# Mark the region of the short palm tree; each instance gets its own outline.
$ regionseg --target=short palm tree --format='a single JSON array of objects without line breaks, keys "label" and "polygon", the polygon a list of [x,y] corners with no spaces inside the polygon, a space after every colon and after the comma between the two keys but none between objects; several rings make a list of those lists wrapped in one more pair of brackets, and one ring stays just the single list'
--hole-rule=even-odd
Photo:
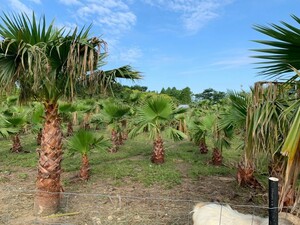
[{"label": "short palm tree", "polygon": [[5,138],[9,137],[9,136],[17,133],[18,131],[18,129],[13,126],[6,118],[4,115],[0,114],[0,135]]},{"label": "short palm tree", "polygon": [[23,107],[15,105],[10,105],[4,112],[3,110],[3,114],[11,127],[15,129],[16,129],[16,133],[12,135],[12,145],[11,152],[15,153],[24,152],[21,144],[20,137],[20,133],[24,131],[28,121],[27,121],[29,110],[27,107]]},{"label": "short palm tree", "polygon": [[189,126],[189,131],[191,139],[195,144],[199,146],[199,150],[201,154],[207,154],[208,152],[208,147],[206,141],[207,138],[213,126],[214,120],[214,118],[210,115],[204,116],[200,116],[202,115],[198,114],[190,121]]},{"label": "short palm tree", "polygon": [[76,113],[76,108],[72,103],[66,102],[64,102],[60,104],[59,109],[60,117],[62,118],[62,122],[67,123],[67,131],[66,136],[72,136],[74,130],[73,129],[73,120],[72,116],[75,111]]},{"label": "short palm tree", "polygon": [[101,138],[96,138],[94,134],[90,131],[84,130],[80,130],[77,132],[71,137],[67,140],[68,147],[69,151],[73,154],[78,153],[80,153],[82,157],[82,162],[79,174],[79,178],[83,180],[88,180],[90,176],[90,167],[88,155],[91,151],[92,149],[101,150],[105,149],[109,147],[110,147],[109,141],[105,140],[103,136],[99,137]]},{"label": "short palm tree", "polygon": [[138,109],[134,124],[133,123],[133,128],[128,135],[132,137],[145,132],[149,132],[149,136],[153,141],[153,151],[151,159],[152,163],[159,164],[164,163],[165,159],[165,152],[163,138],[164,131],[170,139],[177,140],[181,140],[187,137],[184,133],[172,127],[172,123],[174,123],[175,119],[175,115],[180,114],[186,111],[185,109],[180,109],[176,110],[173,104],[166,98],[159,96],[154,96],[146,100],[142,106]]},{"label": "short palm tree", "polygon": [[[286,82],[294,82],[299,85],[299,78],[300,60],[299,56],[300,52],[300,33],[298,28],[285,22],[281,22],[281,25],[271,24],[271,27],[263,26],[258,25],[254,27],[255,30],[273,39],[271,40],[256,40],[257,43],[263,44],[267,48],[257,49],[253,50],[259,53],[255,58],[261,59],[259,68],[261,74],[276,79],[281,79]],[[291,206],[295,203],[296,195],[296,181],[295,177],[298,177],[300,169],[300,151],[299,138],[300,140],[299,126],[300,122],[298,114],[294,114],[293,124],[281,150],[282,154],[288,158],[284,185],[281,191],[280,202],[280,206]],[[297,24],[300,25],[300,18],[294,15],[291,16]],[[295,111],[299,110],[299,107],[292,110]]]},{"label": "short palm tree", "polygon": [[131,108],[120,103],[110,101],[106,101],[108,102],[103,103],[103,110],[102,108],[103,119],[108,125],[108,129],[110,130],[111,134],[112,148],[111,146],[110,152],[114,153],[118,151],[120,145],[122,145],[124,141],[123,139],[125,130],[126,128],[123,126],[124,122],[122,121],[126,121],[126,114],[127,116]]},{"label": "short palm tree", "polygon": [[32,110],[29,118],[29,124],[30,122],[32,132],[36,134],[36,142],[39,147],[41,145],[42,133],[43,122],[44,114],[44,108],[42,104],[38,102],[33,102],[31,106],[32,106]]},{"label": "short palm tree", "polygon": [[13,135],[12,140],[13,144],[12,142],[11,152],[16,153],[23,152],[23,148],[21,144],[20,137],[20,133],[24,127],[27,123],[26,116],[24,115],[13,115],[9,117],[5,117],[7,118],[7,120],[13,128],[17,129],[17,132]]}]

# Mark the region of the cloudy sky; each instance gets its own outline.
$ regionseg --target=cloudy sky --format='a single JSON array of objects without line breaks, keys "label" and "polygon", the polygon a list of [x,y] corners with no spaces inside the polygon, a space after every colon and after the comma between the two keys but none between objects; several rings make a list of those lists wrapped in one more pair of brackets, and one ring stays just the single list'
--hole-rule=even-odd
[{"label": "cloudy sky", "polygon": [[255,54],[250,49],[263,47],[250,40],[265,39],[266,37],[254,30],[253,24],[266,25],[273,23],[278,24],[282,21],[295,24],[289,15],[294,14],[300,17],[300,2],[296,0],[50,0],[0,0],[0,6],[1,12],[12,13],[24,12],[30,14],[33,10],[38,16],[45,15],[49,23],[53,18],[58,27],[64,26],[70,28],[93,24],[92,35],[100,37],[108,43],[108,53],[107,64],[103,69],[110,69],[128,64],[143,74],[143,80],[137,82],[138,85],[146,86],[151,90],[159,91],[164,87],[174,87],[181,89],[188,86],[195,93],[199,93],[208,87],[219,91],[248,89],[256,81],[264,80],[264,77],[259,76],[254,64],[255,60],[249,56]]}]

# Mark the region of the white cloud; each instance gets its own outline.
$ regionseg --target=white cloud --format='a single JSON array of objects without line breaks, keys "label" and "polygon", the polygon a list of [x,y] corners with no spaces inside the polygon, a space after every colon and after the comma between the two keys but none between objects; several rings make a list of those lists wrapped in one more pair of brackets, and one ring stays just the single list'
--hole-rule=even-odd
[{"label": "white cloud", "polygon": [[125,49],[121,52],[119,56],[121,61],[123,61],[130,64],[130,63],[134,63],[135,62],[140,58],[143,56],[142,51],[141,49],[137,47],[132,47],[134,48]]},{"label": "white cloud", "polygon": [[173,11],[179,14],[183,24],[188,31],[192,32],[196,32],[210,21],[215,18],[219,16],[218,11],[223,7],[233,2],[235,0],[142,0],[147,4],[172,11]]},{"label": "white cloud", "polygon": [[81,2],[77,0],[59,0],[59,2],[63,3],[61,4],[70,5],[81,5]]},{"label": "white cloud", "polygon": [[236,68],[239,67],[247,65],[252,65],[250,64],[254,63],[254,59],[249,57],[250,56],[238,56],[234,57],[223,59],[216,61],[210,65],[215,66],[220,66],[224,69]]},{"label": "white cloud", "polygon": [[77,13],[76,13],[78,20],[88,22],[93,22],[94,26],[98,26],[108,35],[118,35],[131,29],[135,25],[136,21],[136,16],[123,1],[119,0],[85,0],[87,1],[82,1],[83,5],[80,5],[77,9]]},{"label": "white cloud", "polygon": [[14,11],[25,13],[29,15],[32,14],[32,9],[31,9],[21,2],[22,1],[16,0],[9,0],[9,2],[11,6],[12,9],[13,7]]},{"label": "white cloud", "polygon": [[41,4],[41,0],[31,0],[29,1],[33,2],[37,4]]}]

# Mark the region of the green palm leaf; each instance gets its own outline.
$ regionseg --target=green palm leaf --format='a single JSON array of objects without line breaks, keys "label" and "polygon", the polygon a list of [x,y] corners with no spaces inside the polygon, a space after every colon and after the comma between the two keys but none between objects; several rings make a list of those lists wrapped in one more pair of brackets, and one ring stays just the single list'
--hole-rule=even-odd
[{"label": "green palm leaf", "polygon": [[[256,40],[253,41],[262,44],[270,48],[258,49],[254,49],[252,50],[262,54],[257,55],[252,57],[264,60],[257,63],[263,65],[258,67],[261,71],[260,73],[263,75],[269,76],[273,78],[286,78],[290,80],[294,80],[298,77],[294,75],[286,75],[284,74],[292,72],[290,66],[290,65],[296,68],[296,69],[300,69],[300,60],[299,56],[300,52],[300,34],[299,29],[291,25],[281,21],[282,26],[271,24],[271,27],[262,26],[258,25],[254,26],[255,30],[268,36],[274,39],[273,41],[268,41]],[[300,18],[292,14],[292,18],[300,25]]]},{"label": "green palm leaf", "polygon": [[94,134],[92,132],[84,130],[80,130],[75,134],[68,140],[67,141],[68,148],[72,154],[77,152],[81,154],[86,154],[90,153],[91,149],[95,148],[100,150],[108,148],[110,146],[108,141],[102,136],[100,138],[96,138]]}]

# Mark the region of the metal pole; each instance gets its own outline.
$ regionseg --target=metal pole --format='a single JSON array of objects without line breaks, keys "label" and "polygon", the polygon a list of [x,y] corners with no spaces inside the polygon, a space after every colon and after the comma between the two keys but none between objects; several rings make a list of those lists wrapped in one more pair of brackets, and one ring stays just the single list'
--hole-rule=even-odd
[{"label": "metal pole", "polygon": [[269,180],[269,225],[278,225],[278,181],[279,179],[274,177],[270,177]]}]

